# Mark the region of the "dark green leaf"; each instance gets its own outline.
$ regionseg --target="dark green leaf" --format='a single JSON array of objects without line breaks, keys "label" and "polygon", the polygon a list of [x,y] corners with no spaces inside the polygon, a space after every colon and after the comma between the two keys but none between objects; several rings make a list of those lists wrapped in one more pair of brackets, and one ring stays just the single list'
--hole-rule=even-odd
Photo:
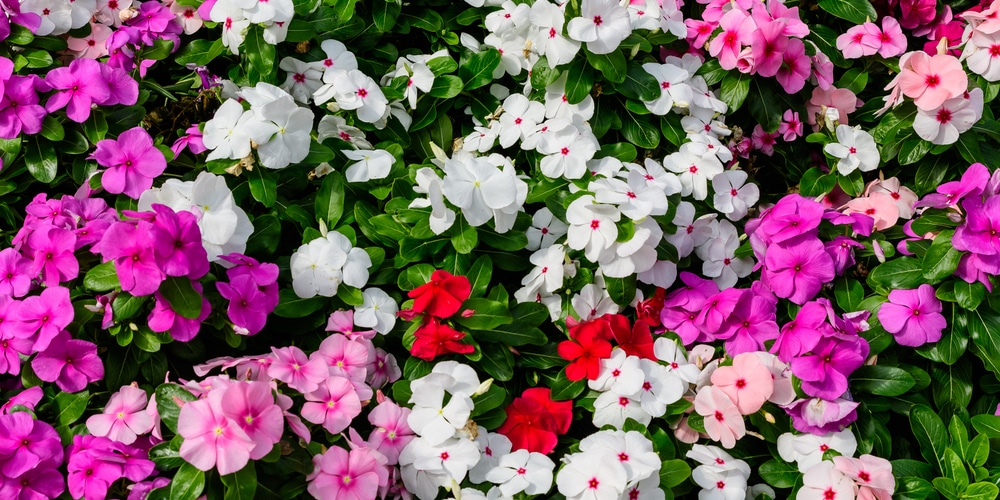
[{"label": "dark green leaf", "polygon": [[471,227],[463,217],[459,217],[455,222],[452,229],[453,235],[451,239],[452,245],[459,254],[467,254],[471,253],[478,243],[478,233],[476,227]]},{"label": "dark green leaf", "polygon": [[976,415],[971,418],[972,425],[979,433],[983,434],[992,439],[1000,439],[1000,416],[990,415]]},{"label": "dark green leaf", "polygon": [[962,280],[956,280],[954,283],[954,290],[956,299],[959,306],[964,309],[971,310],[975,310],[985,298],[986,292],[985,286],[981,282],[968,283]]},{"label": "dark green leaf", "polygon": [[957,363],[953,365],[935,366],[930,370],[933,398],[936,406],[942,408],[946,403],[950,402],[962,408],[967,407],[971,401],[973,388],[971,381],[972,375],[970,363]]},{"label": "dark green leaf", "polygon": [[401,10],[401,4],[392,0],[375,0],[373,3],[373,18],[376,29],[381,32],[389,32],[395,24]]},{"label": "dark green leaf", "polygon": [[252,500],[255,496],[257,485],[257,474],[255,466],[256,462],[251,461],[242,469],[232,474],[224,475],[220,477],[225,487],[224,500]]},{"label": "dark green leaf", "polygon": [[685,482],[691,474],[691,467],[684,460],[674,459],[662,461],[660,469],[660,488],[673,488]]},{"label": "dark green leaf", "polygon": [[255,70],[264,75],[268,75],[272,73],[274,66],[276,54],[275,46],[268,43],[263,39],[263,28],[257,25],[251,25],[244,41],[244,53]]},{"label": "dark green leaf", "polygon": [[984,482],[978,482],[968,486],[962,495],[962,498],[968,500],[992,500],[1000,497],[1000,488],[996,484]]},{"label": "dark green leaf", "polygon": [[247,173],[251,193],[254,198],[266,207],[270,208],[277,200],[277,183],[273,173],[263,168],[256,168]]},{"label": "dark green leaf", "polygon": [[431,96],[444,99],[450,99],[458,95],[462,90],[464,86],[464,82],[458,77],[454,75],[443,75],[435,77],[432,87],[427,93]]},{"label": "dark green leaf", "polygon": [[594,78],[592,70],[585,59],[577,57],[571,62],[569,68],[563,73],[567,75],[565,83],[565,94],[569,104],[579,104],[591,91],[594,84]]},{"label": "dark green leaf", "polygon": [[55,421],[60,426],[68,426],[74,424],[83,414],[86,410],[90,395],[89,391],[85,391],[74,393],[69,393],[61,392],[55,396],[52,403],[56,412]]},{"label": "dark green leaf", "polygon": [[720,99],[728,105],[731,110],[739,109],[742,105],[749,93],[750,87],[750,82],[752,78],[749,74],[745,74],[738,71],[730,71],[722,81],[720,93]]},{"label": "dark green leaf", "polygon": [[190,279],[183,277],[169,277],[162,282],[158,290],[161,295],[166,299],[175,313],[185,318],[192,319],[198,318],[201,313],[202,307],[202,295],[197,292],[193,287]]},{"label": "dark green leaf", "polygon": [[551,391],[550,396],[553,401],[561,401],[574,399],[580,395],[586,388],[586,380],[584,379],[573,382],[566,378],[565,371],[561,371],[554,382],[551,386]]},{"label": "dark green leaf", "polygon": [[916,405],[910,411],[910,422],[913,433],[919,445],[919,450],[921,454],[928,462],[937,466],[939,471],[943,471],[942,459],[944,455],[944,451],[948,445],[948,439],[944,424],[940,417],[929,407],[924,405]]},{"label": "dark green leaf", "polygon": [[860,67],[848,69],[836,83],[837,88],[846,88],[857,94],[863,91],[868,81],[868,72]]},{"label": "dark green leaf", "polygon": [[[463,302],[462,307],[463,314],[455,319],[457,322],[466,328],[474,330],[491,330],[502,325],[510,324],[513,320],[506,305],[502,303],[481,298],[470,298]],[[472,316],[466,317],[464,311],[473,311]]]},{"label": "dark green leaf", "polygon": [[777,488],[790,488],[799,480],[802,474],[798,471],[797,467],[793,464],[782,461],[771,459],[760,465],[758,471],[761,477],[770,485]]},{"label": "dark green leaf", "polygon": [[205,473],[190,464],[185,462],[178,470],[170,482],[170,500],[196,500],[201,494],[205,486]]},{"label": "dark green leaf", "polygon": [[864,298],[864,289],[860,282],[853,279],[843,278],[836,281],[834,292],[837,304],[843,311],[851,312],[859,310],[860,305]]},{"label": "dark green leaf", "polygon": [[652,115],[639,115],[630,110],[626,109],[621,116],[622,120],[622,134],[625,139],[639,147],[647,149],[655,149],[659,143],[661,133]]},{"label": "dark green leaf", "polygon": [[923,271],[923,276],[933,284],[953,274],[956,269],[963,254],[952,246],[951,240],[954,233],[950,230],[939,233],[925,254],[921,264]]},{"label": "dark green leaf", "polygon": [[26,141],[24,159],[28,169],[32,176],[40,182],[48,184],[52,182],[56,176],[58,163],[54,147],[51,142],[36,137]]},{"label": "dark green leaf", "polygon": [[930,151],[933,145],[929,142],[918,137],[911,137],[901,143],[897,158],[900,165],[909,165],[919,162]]},{"label": "dark green leaf", "polygon": [[763,84],[760,79],[754,79],[750,85],[749,100],[747,103],[747,108],[751,115],[761,126],[765,132],[775,132],[780,124],[782,115],[788,107],[779,100],[778,95],[784,92],[777,90],[772,84]]},{"label": "dark green leaf", "polygon": [[514,374],[514,360],[510,351],[504,346],[500,344],[485,343],[480,345],[482,352],[482,357],[479,364],[489,375],[498,381],[507,381],[512,379]]},{"label": "dark green leaf", "polygon": [[46,115],[42,125],[42,129],[40,133],[42,136],[50,141],[56,142],[61,141],[65,138],[65,131],[61,123],[52,115]]},{"label": "dark green leaf", "polygon": [[625,57],[621,50],[615,50],[605,54],[595,54],[585,49],[587,60],[593,68],[601,72],[604,78],[608,81],[615,83],[621,83],[625,81],[627,71],[627,67]]},{"label": "dark green leaf", "polygon": [[643,101],[651,101],[660,97],[662,92],[658,81],[638,63],[634,62],[630,62],[628,66],[628,70],[624,80],[620,85],[616,86],[617,91],[627,98]]},{"label": "dark green leaf", "polygon": [[458,68],[458,75],[465,83],[465,90],[472,90],[488,84],[493,81],[492,75],[494,70],[500,65],[501,59],[500,53],[493,48],[474,54]]},{"label": "dark green leaf", "polygon": [[478,341],[487,342],[496,342],[515,347],[528,344],[539,345],[545,344],[549,340],[546,336],[540,329],[517,322],[513,322],[508,324],[503,324],[491,329],[484,329],[476,330],[472,332],[473,337]]},{"label": "dark green leaf", "polygon": [[623,307],[627,307],[631,303],[635,296],[637,287],[635,274],[624,278],[619,278],[605,277],[605,282],[608,293],[615,303]]},{"label": "dark green leaf", "polygon": [[852,388],[859,392],[868,393],[883,396],[898,396],[904,394],[914,386],[915,382],[908,372],[900,368],[877,365],[873,366],[862,366],[851,375],[850,380]]},{"label": "dark green leaf", "polygon": [[828,13],[856,24],[860,24],[878,19],[878,15],[874,8],[868,0],[819,0],[819,7]]},{"label": "dark green leaf", "polygon": [[974,311],[966,311],[968,331],[973,341],[972,348],[974,354],[982,360],[986,368],[995,374],[1000,374],[1000,315],[994,311],[984,310],[986,308],[980,308]]},{"label": "dark green leaf", "polygon": [[874,268],[869,275],[867,279],[871,286],[880,286],[888,290],[901,289],[913,289],[924,283],[923,273],[920,261],[914,258],[906,257],[896,258]]},{"label": "dark green leaf", "polygon": [[336,227],[343,213],[345,200],[344,181],[342,175],[338,172],[332,172],[325,177],[317,194],[315,204],[315,212],[317,221],[324,220],[328,228]]},{"label": "dark green leaf", "polygon": [[836,47],[836,39],[841,34],[826,26],[810,23],[809,27],[810,29],[809,38],[815,42],[817,46],[831,61],[835,66],[848,68],[852,65],[843,56],[842,52]]},{"label": "dark green leaf", "polygon": [[161,420],[171,431],[176,433],[177,425],[177,421],[180,411],[180,407],[176,400],[180,400],[182,403],[192,401],[197,398],[186,389],[179,385],[170,383],[164,383],[157,387],[155,394],[157,405]]},{"label": "dark green leaf", "polygon": [[91,291],[103,292],[109,291],[120,286],[120,283],[112,261],[108,261],[95,266],[86,272],[84,279],[84,286]]},{"label": "dark green leaf", "polygon": [[803,196],[814,197],[825,194],[833,190],[837,183],[837,176],[832,174],[826,174],[816,167],[812,167],[803,174],[799,184],[800,192]]}]

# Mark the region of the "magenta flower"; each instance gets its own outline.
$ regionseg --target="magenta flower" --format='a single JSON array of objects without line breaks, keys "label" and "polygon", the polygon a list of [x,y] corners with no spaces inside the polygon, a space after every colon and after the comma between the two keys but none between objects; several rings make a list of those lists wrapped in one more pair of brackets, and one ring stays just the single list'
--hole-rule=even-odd
[{"label": "magenta flower", "polygon": [[99,251],[107,261],[112,259],[123,290],[135,296],[151,295],[166,277],[156,262],[155,245],[151,223],[144,221],[137,222],[118,222],[109,227],[99,244]]},{"label": "magenta flower", "polygon": [[793,374],[803,381],[802,390],[808,395],[819,398],[831,400],[841,396],[848,388],[847,377],[863,364],[869,352],[868,342],[861,338],[845,339],[834,337],[828,337],[820,340],[812,351],[812,354],[793,358],[790,363]]},{"label": "magenta flower", "polygon": [[335,376],[331,376],[315,391],[305,394],[306,403],[302,406],[301,415],[305,420],[315,424],[321,424],[329,432],[335,434],[343,431],[350,425],[352,420],[361,413],[361,401],[350,380],[346,378]]},{"label": "magenta flower", "polygon": [[142,435],[151,431],[153,426],[152,418],[146,411],[148,399],[146,392],[136,386],[123,386],[118,392],[111,396],[102,413],[91,416],[86,422],[87,428],[92,435],[104,437],[128,445],[134,443],[138,435]]},{"label": "magenta flower", "polygon": [[0,416],[0,471],[3,477],[10,478],[17,477],[32,469],[56,467],[61,465],[63,458],[63,450],[59,436],[50,424],[32,418],[31,414],[24,412],[18,412]]},{"label": "magenta flower", "polygon": [[733,356],[743,353],[747,353],[764,349],[764,342],[775,339],[778,335],[779,331],[776,321],[776,308],[775,303],[769,300],[770,293],[765,294],[754,290],[744,290],[732,311],[721,326],[716,334],[717,339],[726,339],[725,346],[727,352]]},{"label": "magenta flower", "polygon": [[796,93],[801,90],[804,86],[811,73],[811,60],[805,53],[805,48],[804,43],[799,39],[793,38],[788,41],[786,50],[782,53],[782,63],[775,77],[787,93],[792,94]]},{"label": "magenta flower", "polygon": [[968,214],[964,223],[956,229],[952,243],[956,249],[983,255],[995,255],[1000,254],[1000,213],[1000,196],[992,196],[981,202],[977,197],[964,200],[962,206]]},{"label": "magenta flower", "polygon": [[14,248],[7,248],[0,251],[0,296],[15,297],[22,297],[28,293],[31,285],[31,275],[29,269],[31,262]]},{"label": "magenta flower", "polygon": [[185,318],[176,313],[168,302],[158,291],[154,293],[155,303],[147,321],[151,330],[155,332],[169,332],[173,339],[180,342],[187,342],[191,340],[199,333],[201,325],[210,314],[212,310],[210,302],[204,297],[201,282],[197,281],[191,281],[192,286],[202,297],[202,308],[198,318],[193,319]]},{"label": "magenta flower", "polygon": [[803,234],[811,233],[818,227],[824,213],[822,205],[815,201],[795,194],[785,196],[763,216],[759,227],[753,234],[760,237],[767,246],[772,242],[782,242]]},{"label": "magenta flower", "polygon": [[922,284],[916,289],[891,291],[888,296],[889,302],[883,304],[879,310],[878,315],[879,320],[885,330],[893,334],[897,342],[901,345],[912,347],[917,347],[927,343],[937,342],[941,337],[947,322],[941,313],[942,307],[940,300],[936,298],[934,288],[927,284]]},{"label": "magenta flower", "polygon": [[315,355],[310,359],[300,348],[293,346],[279,348],[271,347],[274,360],[267,369],[268,376],[283,382],[293,389],[303,393],[310,393],[318,389],[320,384],[324,382],[329,376],[329,370],[323,359]]},{"label": "magenta flower", "polygon": [[152,208],[157,214],[154,223],[153,232],[157,261],[164,273],[168,276],[185,276],[194,280],[202,277],[209,272],[209,263],[206,251],[202,243],[202,238],[197,217],[189,211],[174,212],[171,208],[161,204],[153,204]]},{"label": "magenta flower", "polygon": [[223,390],[213,390],[208,392],[206,398],[186,403],[181,409],[178,419],[178,432],[184,439],[179,451],[181,457],[200,470],[207,471],[217,466],[219,474],[224,475],[239,471],[247,464],[250,458],[250,451],[256,447],[256,443],[234,422],[225,416],[223,406]]},{"label": "magenta flower", "polygon": [[10,328],[6,328],[4,324],[9,324],[7,316],[11,315],[19,303],[7,296],[0,296],[0,374],[18,375],[20,371],[21,355],[31,355],[33,343],[31,339],[14,337]]},{"label": "magenta flower", "polygon": [[55,286],[64,281],[68,281],[77,277],[79,273],[79,263],[74,253],[76,240],[74,233],[70,230],[54,227],[33,231],[28,238],[29,247],[33,250],[33,260],[30,271],[32,276],[39,276],[43,284],[50,287]]},{"label": "magenta flower", "polygon": [[789,109],[784,112],[782,119],[782,121],[779,126],[778,132],[786,142],[790,142],[803,135],[804,126],[799,117],[799,113]]},{"label": "magenta flower", "polygon": [[102,106],[111,106],[120,104],[125,105],[133,105],[137,103],[139,93],[138,82],[133,79],[126,70],[106,64],[101,64],[101,76],[106,82],[110,90],[108,99],[98,104]]},{"label": "magenta flower", "polygon": [[854,253],[854,249],[864,249],[865,245],[845,236],[836,236],[834,239],[824,244],[826,251],[834,261],[834,271],[837,276],[843,275],[847,268],[854,266],[855,262]]},{"label": "magenta flower", "polygon": [[0,138],[11,139],[18,137],[21,133],[33,135],[41,132],[42,124],[47,112],[39,103],[39,98],[34,86],[34,76],[21,76],[15,75],[5,82],[5,92],[0,100]]},{"label": "magenta flower", "polygon": [[374,359],[370,360],[367,367],[367,375],[365,382],[369,387],[377,389],[388,383],[393,383],[401,377],[401,370],[394,356],[380,348],[375,348],[375,354]]},{"label": "magenta flower", "polygon": [[967,197],[973,197],[982,193],[984,188],[991,180],[991,175],[989,169],[981,163],[976,163],[969,166],[959,181],[952,181],[944,183],[938,186],[935,193],[927,194],[916,205],[937,208],[946,208],[957,205]]},{"label": "magenta flower", "polygon": [[68,470],[69,474],[67,480],[70,494],[75,498],[83,497],[88,500],[106,499],[110,484],[123,477],[133,481],[140,481],[150,475],[154,468],[153,462],[147,459],[144,451],[115,442],[105,437],[76,435],[73,439],[73,443],[69,450]]},{"label": "magenta flower", "polygon": [[55,337],[73,321],[74,313],[70,298],[69,288],[59,286],[51,288],[47,288],[39,295],[26,298],[16,309],[11,320],[16,322],[13,326],[13,335],[19,338],[34,339],[33,350],[38,351],[46,350]]},{"label": "magenta flower", "polygon": [[141,127],[135,127],[120,134],[116,140],[106,139],[99,141],[93,157],[99,165],[106,167],[101,179],[101,184],[109,193],[126,195],[136,200],[143,192],[152,187],[152,179],[163,173],[167,164],[163,153],[155,147],[152,137]]},{"label": "magenta flower", "polygon": [[697,319],[707,299],[719,292],[718,286],[711,280],[707,280],[688,272],[681,272],[679,277],[686,287],[675,290],[665,297],[663,308],[660,313],[660,320],[665,328],[678,334],[685,346],[698,340],[701,335],[701,322]]},{"label": "magenta flower", "polygon": [[232,279],[230,283],[216,282],[216,286],[220,294],[230,301],[227,312],[229,318],[235,326],[246,329],[249,335],[257,334],[266,324],[269,310],[264,307],[267,302],[267,297],[259,288],[250,275],[242,275]]},{"label": "magenta flower", "polygon": [[386,399],[370,411],[368,419],[374,428],[368,438],[368,445],[384,455],[393,466],[398,462],[398,457],[403,448],[416,436],[409,426],[407,420],[411,410]]},{"label": "magenta flower", "polygon": [[784,35],[785,23],[780,21],[772,21],[760,26],[751,34],[750,41],[756,73],[762,76],[769,77],[775,76],[782,63],[782,55],[788,44],[788,37]]},{"label": "magenta flower", "polygon": [[104,378],[104,366],[97,354],[97,346],[90,342],[71,338],[68,333],[63,332],[52,341],[51,345],[32,360],[31,365],[36,374],[42,381],[55,382],[61,390],[72,393],[82,390],[90,383]]},{"label": "magenta flower", "polygon": [[827,321],[831,311],[828,300],[822,298],[815,301],[807,302],[799,311],[793,320],[783,326],[780,333],[771,348],[770,352],[776,355],[781,361],[788,363],[792,359],[813,349],[820,339],[833,333],[832,329]]},{"label": "magenta flower", "polygon": [[376,498],[381,488],[388,484],[389,473],[385,465],[385,458],[378,453],[366,448],[354,448],[349,452],[343,448],[332,446],[323,454],[312,457],[315,467],[313,472],[307,476],[309,493],[316,498],[333,498],[347,500],[364,500]]},{"label": "magenta flower", "polygon": [[222,398],[222,406],[223,414],[242,429],[256,445],[250,450],[250,459],[259,460],[269,453],[281,437],[283,430],[283,416],[280,407],[276,404],[268,382],[241,382],[234,383],[227,388]]},{"label": "magenta flower", "polygon": [[763,279],[779,298],[787,298],[794,303],[803,304],[814,297],[822,288],[824,284],[832,281],[836,277],[833,259],[826,252],[824,245],[819,239],[812,236],[803,236],[771,245],[766,254]]},{"label": "magenta flower", "polygon": [[39,467],[30,470],[18,477],[0,483],[0,498],[19,499],[46,499],[59,497],[65,490],[65,484],[62,474],[55,468],[43,468]]},{"label": "magenta flower", "polygon": [[861,403],[841,399],[827,400],[818,398],[797,400],[784,408],[786,412],[792,419],[793,427],[800,432],[822,435],[841,431],[857,419],[856,409]]},{"label": "magenta flower", "polygon": [[732,9],[719,19],[719,25],[723,31],[709,42],[709,52],[713,57],[717,57],[722,68],[729,70],[735,68],[743,45],[750,43],[755,27],[753,20],[742,9]]},{"label": "magenta flower", "polygon": [[208,149],[203,145],[203,135],[197,124],[192,124],[189,128],[185,130],[185,135],[179,137],[171,146],[171,150],[174,154],[175,158],[181,154],[187,148],[191,153],[196,155],[204,152]]},{"label": "magenta flower", "polygon": [[67,117],[78,123],[86,121],[90,116],[92,104],[106,101],[110,97],[111,93],[107,83],[102,76],[101,63],[91,59],[74,59],[68,66],[52,69],[46,74],[45,81],[57,92],[51,96],[46,104],[46,109],[51,112],[67,107]]}]

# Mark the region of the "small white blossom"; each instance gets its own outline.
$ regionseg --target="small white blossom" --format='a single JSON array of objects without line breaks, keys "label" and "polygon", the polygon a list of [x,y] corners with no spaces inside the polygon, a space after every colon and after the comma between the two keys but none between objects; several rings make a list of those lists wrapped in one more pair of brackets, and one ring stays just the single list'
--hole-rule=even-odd
[{"label": "small white blossom", "polygon": [[846,125],[838,125],[836,129],[837,142],[827,144],[823,151],[838,159],[837,170],[842,175],[848,175],[859,168],[863,173],[878,168],[880,157],[879,152],[872,136],[858,127],[853,127]]}]

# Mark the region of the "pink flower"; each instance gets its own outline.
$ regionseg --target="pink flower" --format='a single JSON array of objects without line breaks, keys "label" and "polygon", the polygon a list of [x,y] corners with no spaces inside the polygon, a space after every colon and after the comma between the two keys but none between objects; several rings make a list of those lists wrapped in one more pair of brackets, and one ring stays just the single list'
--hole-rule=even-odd
[{"label": "pink flower", "polygon": [[782,86],[785,91],[790,94],[796,93],[804,87],[806,81],[811,75],[811,58],[805,54],[805,44],[799,39],[793,38],[788,41],[787,49],[782,53],[782,64],[775,76],[777,80]]},{"label": "pink flower", "polygon": [[356,448],[349,451],[335,446],[328,449],[324,454],[312,457],[315,467],[313,472],[306,477],[309,482],[308,491],[316,498],[332,498],[348,500],[364,500],[376,498],[380,489],[388,484],[389,472],[385,465],[385,457],[375,451],[365,448]]},{"label": "pink flower", "polygon": [[704,46],[705,43],[713,32],[716,26],[715,24],[697,19],[688,18],[684,21],[687,28],[687,34],[686,38],[694,49],[698,49]]},{"label": "pink flower", "polygon": [[832,281],[835,277],[834,263],[819,239],[812,236],[804,235],[793,239],[771,245],[766,253],[763,279],[778,297],[786,298],[797,304],[802,304],[816,296],[824,284]]},{"label": "pink flower", "polygon": [[758,150],[765,155],[770,156],[774,154],[774,145],[776,144],[779,133],[769,133],[764,131],[760,124],[757,124],[754,129],[752,135],[752,140],[754,148]]},{"label": "pink flower", "polygon": [[784,408],[787,414],[791,417],[794,428],[800,432],[821,435],[841,431],[857,419],[856,409],[860,403],[842,399],[828,400],[817,398],[811,399],[801,399],[793,402]]},{"label": "pink flower", "polygon": [[914,211],[914,205],[919,198],[911,189],[901,185],[900,181],[897,178],[893,177],[888,179],[880,179],[873,181],[866,186],[864,194],[868,196],[874,193],[884,193],[889,195],[893,200],[899,212],[899,217],[906,219],[912,218]]},{"label": "pink flower", "polygon": [[305,420],[317,424],[322,424],[327,431],[334,434],[341,432],[349,426],[354,417],[360,414],[362,408],[361,401],[350,380],[337,376],[331,376],[315,391],[305,394],[306,403],[302,407],[301,415]]},{"label": "pink flower", "polygon": [[836,43],[837,48],[842,52],[845,58],[849,59],[853,59],[871,55],[877,53],[881,44],[879,37],[881,33],[877,26],[873,23],[869,22],[851,28],[846,32],[838,37]]},{"label": "pink flower", "polygon": [[92,104],[106,101],[112,95],[107,82],[102,78],[101,68],[102,64],[92,59],[75,59],[68,66],[53,69],[47,73],[45,79],[55,92],[46,103],[46,109],[51,112],[67,107],[67,117],[78,123],[82,123],[89,118]]},{"label": "pink flower", "polygon": [[720,367],[713,372],[711,378],[712,384],[726,394],[735,403],[741,414],[748,415],[757,412],[770,397],[774,389],[774,384],[770,371],[763,363],[756,353],[747,352],[735,356],[732,366],[726,366]]},{"label": "pink flower", "polygon": [[77,277],[79,273],[79,264],[74,253],[76,237],[71,230],[55,227],[50,227],[32,232],[28,239],[28,246],[33,252],[33,260],[30,271],[33,276],[39,276],[43,284],[50,287]]},{"label": "pink flower", "polygon": [[145,411],[148,401],[146,392],[135,386],[124,386],[111,397],[101,414],[91,416],[87,421],[87,428],[92,435],[105,437],[127,445],[135,442],[137,436],[150,432],[153,426],[152,418]]},{"label": "pink flower", "polygon": [[327,364],[330,374],[345,377],[354,382],[364,382],[367,374],[367,367],[370,356],[374,354],[373,347],[369,350],[370,340],[367,346],[361,341],[353,341],[344,335],[335,333],[328,336],[321,344],[315,354]]},{"label": "pink flower", "polygon": [[124,194],[136,200],[142,192],[152,187],[152,179],[163,173],[167,164],[163,153],[155,147],[152,137],[141,127],[135,127],[121,133],[116,140],[106,139],[99,141],[93,156],[98,164],[108,168],[102,173],[101,184],[110,194]]},{"label": "pink flower", "polygon": [[803,486],[797,495],[797,500],[853,500],[855,496],[855,486],[849,477],[834,468],[834,463],[830,461],[823,461],[807,470],[802,479]]},{"label": "pink flower", "polygon": [[311,359],[300,349],[294,346],[279,348],[271,347],[274,360],[267,370],[269,376],[285,383],[290,387],[302,393],[310,393],[316,390],[329,376],[329,371],[322,359],[314,355]]},{"label": "pink flower", "polygon": [[884,58],[889,58],[898,56],[902,54],[906,51],[907,41],[897,20],[891,16],[883,16],[881,24],[881,30],[878,31],[877,38],[879,45],[878,54]]},{"label": "pink flower", "polygon": [[73,52],[74,56],[78,58],[97,59],[109,54],[106,47],[106,40],[111,34],[111,29],[104,25],[91,22],[90,25],[91,30],[90,34],[82,38],[69,37],[67,40],[69,50]]},{"label": "pink flower", "polygon": [[930,56],[920,50],[902,55],[900,62],[899,85],[904,95],[913,99],[918,108],[924,110],[932,110],[942,105],[946,100],[960,96],[968,89],[968,77],[957,58],[953,56],[945,54]]},{"label": "pink flower", "polygon": [[767,77],[775,76],[782,64],[782,55],[788,44],[788,37],[784,35],[785,22],[771,21],[752,32],[750,45],[753,52],[754,66],[757,74]]},{"label": "pink flower", "polygon": [[48,348],[32,360],[31,366],[41,380],[49,382],[55,382],[61,390],[71,393],[81,391],[90,383],[102,379],[104,375],[104,366],[97,354],[97,346],[90,342],[71,338],[68,333],[64,332],[52,340]]},{"label": "pink flower", "polygon": [[815,116],[824,113],[824,107],[838,109],[838,120],[839,124],[848,124],[848,115],[854,112],[861,104],[853,92],[848,89],[840,89],[833,87],[826,89],[817,88],[813,89],[812,96],[810,100],[806,103],[806,118],[808,124],[813,125],[814,132],[819,130]]},{"label": "pink flower", "polygon": [[940,300],[936,298],[934,288],[926,283],[916,289],[906,290],[893,290],[888,294],[889,302],[883,304],[878,313],[879,321],[886,330],[894,335],[898,344],[906,346],[916,347],[929,343],[937,342],[940,338],[947,322],[941,313],[942,307]]},{"label": "pink flower", "polygon": [[808,395],[829,400],[840,397],[848,388],[847,377],[863,364],[870,351],[867,341],[859,337],[843,338],[834,336],[822,338],[812,350],[812,354],[796,357],[791,360],[792,373],[803,381],[802,390]]},{"label": "pink flower", "polygon": [[778,132],[786,142],[790,142],[803,135],[803,124],[799,117],[799,113],[789,109],[784,112],[781,123],[779,126]]},{"label": "pink flower", "polygon": [[893,226],[897,223],[899,216],[899,210],[890,194],[877,192],[865,197],[858,198],[850,201],[843,209],[843,213],[848,214],[856,213],[865,215],[874,219],[874,228],[877,230],[884,230]]},{"label": "pink flower", "polygon": [[70,298],[69,288],[58,286],[51,288],[47,288],[39,295],[26,298],[15,310],[13,316],[10,320],[15,321],[12,332],[15,337],[35,340],[32,349],[36,351],[46,350],[50,344],[72,321],[74,317],[74,313]]},{"label": "pink flower", "polygon": [[858,499],[863,500],[891,500],[895,485],[895,479],[892,473],[892,466],[886,459],[867,454],[863,454],[858,458],[839,456],[832,457],[836,469],[852,479],[859,488]]},{"label": "pink flower", "polygon": [[386,399],[370,411],[368,419],[374,428],[368,439],[368,444],[387,458],[390,464],[396,465],[401,450],[416,436],[408,424],[407,420],[411,410]]},{"label": "pink flower", "polygon": [[242,429],[256,445],[250,450],[250,459],[259,460],[269,453],[281,437],[283,430],[283,417],[281,408],[277,405],[271,391],[270,383],[266,382],[234,382],[226,389],[221,401],[223,414]]},{"label": "pink flower", "polygon": [[705,417],[704,424],[706,431],[713,440],[720,441],[724,448],[733,448],[738,440],[745,435],[745,424],[738,408],[724,391],[714,386],[706,386],[699,391],[695,398],[694,405],[696,412]]},{"label": "pink flower", "polygon": [[98,244],[98,250],[106,260],[112,260],[123,290],[135,296],[149,295],[156,291],[165,277],[155,258],[155,244],[152,233],[153,225],[147,221],[129,222],[116,222],[109,227]]},{"label": "pink flower", "polygon": [[750,43],[751,37],[755,29],[755,23],[745,12],[739,9],[732,9],[720,18],[719,24],[723,31],[712,40],[709,45],[709,53],[714,57],[718,57],[721,68],[729,70],[735,68],[737,60],[744,45]]},{"label": "pink flower", "polygon": [[237,424],[225,416],[223,406],[223,390],[213,390],[208,392],[206,398],[186,403],[181,408],[178,418],[177,431],[184,439],[178,452],[182,458],[200,470],[208,471],[217,466],[219,474],[224,475],[239,471],[249,462],[250,453],[257,444]]},{"label": "pink flower", "polygon": [[28,412],[18,412],[6,415],[0,415],[0,473],[7,478],[17,477],[34,468],[59,467],[63,460],[63,450],[58,435],[51,425],[35,419]]},{"label": "pink flower", "polygon": [[220,281],[216,282],[216,288],[223,297],[229,300],[227,315],[234,325],[245,329],[248,335],[253,335],[261,331],[266,324],[269,310],[266,306],[268,302],[268,298],[250,275],[240,275],[231,279],[229,283]]}]

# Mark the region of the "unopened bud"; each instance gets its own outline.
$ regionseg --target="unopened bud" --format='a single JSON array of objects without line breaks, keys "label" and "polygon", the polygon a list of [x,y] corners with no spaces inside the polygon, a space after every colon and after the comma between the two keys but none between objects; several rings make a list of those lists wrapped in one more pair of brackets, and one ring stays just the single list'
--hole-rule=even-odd
[{"label": "unopened bud", "polygon": [[490,378],[480,384],[476,391],[472,395],[472,397],[478,396],[483,394],[487,392],[492,385],[494,379]]},{"label": "unopened bud", "polygon": [[469,318],[475,314],[475,311],[472,309],[466,309],[461,312],[461,316],[464,318]]}]

